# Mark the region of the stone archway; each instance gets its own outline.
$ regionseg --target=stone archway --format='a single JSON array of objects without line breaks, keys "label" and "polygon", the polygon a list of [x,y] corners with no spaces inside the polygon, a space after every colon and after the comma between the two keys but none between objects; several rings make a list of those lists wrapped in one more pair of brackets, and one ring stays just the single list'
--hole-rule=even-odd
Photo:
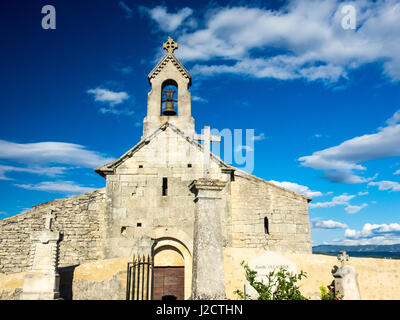
[{"label": "stone archway", "polygon": [[158,300],[184,300],[185,263],[184,258],[178,249],[169,245],[166,245],[159,247],[155,250],[154,261],[154,278],[153,299]]},{"label": "stone archway", "polygon": [[[170,229],[166,234],[160,230],[154,234],[153,233],[153,238],[157,239],[157,243],[154,249],[154,264],[155,268],[164,268],[164,273],[163,277],[168,279],[175,271],[176,276],[183,278],[183,283],[184,299],[188,299],[191,295],[192,275],[192,256],[190,248],[192,244],[190,240],[187,244],[181,241],[191,239],[180,232],[174,232]],[[176,284],[182,287],[182,284],[178,283]],[[179,238],[173,237],[181,235]]]}]

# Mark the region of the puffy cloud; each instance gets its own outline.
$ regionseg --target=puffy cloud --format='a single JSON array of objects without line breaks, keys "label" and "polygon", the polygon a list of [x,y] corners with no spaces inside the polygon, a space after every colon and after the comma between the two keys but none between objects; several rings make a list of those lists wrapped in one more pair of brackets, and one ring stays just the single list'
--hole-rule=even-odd
[{"label": "puffy cloud", "polygon": [[[298,1],[292,0],[286,5],[276,10],[243,6],[237,7],[214,8],[207,11],[201,24],[203,28],[192,31],[185,29],[178,39],[182,49],[177,52],[178,57],[188,61],[198,62],[191,71],[206,75],[212,75],[220,73],[229,73],[249,75],[260,78],[269,77],[285,80],[302,78],[309,81],[322,80],[329,82],[335,82],[342,77],[346,77],[348,73],[366,63],[377,62],[382,64],[384,73],[393,80],[400,80],[400,4],[394,0],[369,1],[361,0],[351,1],[357,11],[357,30],[344,30],[341,23],[344,16],[341,12],[343,4],[340,0],[328,0],[320,1],[310,0]],[[147,9],[151,17],[159,23],[159,27],[165,31],[175,30],[182,22],[182,18],[171,16],[164,7],[159,6],[152,9]],[[187,12],[185,17],[191,14],[191,9],[185,8]],[[218,61],[209,65],[201,62]]]},{"label": "puffy cloud", "polygon": [[389,245],[396,244],[400,243],[400,224],[396,223],[386,224],[374,224],[366,223],[360,231],[353,229],[346,229],[344,235],[344,239],[337,239],[333,240],[330,244],[339,245]]},{"label": "puffy cloud", "polygon": [[279,186],[290,190],[304,195],[311,198],[321,196],[324,194],[319,191],[314,191],[309,189],[309,187],[295,183],[291,182],[284,181],[280,182],[278,181],[270,180],[269,182]]},{"label": "puffy cloud", "polygon": [[87,91],[88,94],[92,94],[96,102],[99,102],[106,106],[101,107],[99,110],[102,114],[107,114],[107,113],[115,115],[126,115],[130,116],[134,114],[132,110],[125,108],[119,109],[115,107],[118,105],[129,99],[131,97],[127,93],[123,91],[119,92],[115,92],[107,89],[99,88],[94,88],[96,89],[91,89]]},{"label": "puffy cloud", "polygon": [[320,220],[313,220],[311,221],[311,225],[313,228],[324,229],[344,229],[349,227],[347,225],[336,221],[330,220],[324,220],[326,221]]},{"label": "puffy cloud", "polygon": [[399,117],[397,115],[399,111],[396,112],[387,122],[388,126],[378,129],[378,133],[367,134],[347,140],[337,146],[314,152],[313,155],[300,157],[301,165],[319,170],[325,170],[325,178],[332,182],[345,183],[365,183],[375,179],[377,175],[367,178],[354,174],[353,170],[364,171],[367,169],[359,163],[370,160],[400,155],[400,124],[398,124]]},{"label": "puffy cloud", "polygon": [[78,185],[71,181],[44,181],[46,182],[41,182],[37,184],[14,184],[17,186],[25,189],[49,192],[59,193],[71,195],[76,194],[93,191],[96,188],[85,187]]},{"label": "puffy cloud", "polygon": [[181,9],[175,13],[168,13],[167,8],[162,6],[158,6],[151,9],[141,6],[139,8],[141,12],[148,14],[151,19],[155,21],[160,29],[166,32],[172,32],[176,30],[188,17],[192,15],[193,11],[191,8],[186,7]]},{"label": "puffy cloud", "polygon": [[106,89],[98,88],[94,88],[96,89],[91,89],[87,91],[89,94],[93,94],[95,99],[95,101],[104,102],[108,103],[113,106],[121,103],[125,100],[129,98],[129,95],[125,92],[114,92],[110,90]]},{"label": "puffy cloud", "polygon": [[344,234],[345,238],[353,239],[368,238],[373,238],[373,237],[385,234],[388,235],[400,235],[400,224],[396,223],[388,224],[374,224],[366,223],[363,227],[361,231],[359,231],[352,229],[347,229]]},{"label": "puffy cloud", "polygon": [[396,191],[400,191],[400,183],[392,181],[380,181],[378,182],[372,182],[368,183],[368,185],[373,186],[378,186],[378,189],[381,190],[387,190]]}]

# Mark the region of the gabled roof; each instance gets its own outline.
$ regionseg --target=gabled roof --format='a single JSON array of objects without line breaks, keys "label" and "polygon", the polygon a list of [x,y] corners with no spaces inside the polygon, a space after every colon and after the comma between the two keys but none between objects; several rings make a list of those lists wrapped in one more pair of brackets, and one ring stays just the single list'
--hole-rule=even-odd
[{"label": "gabled roof", "polygon": [[[202,151],[204,150],[203,146],[191,137],[184,134],[185,133],[172,124],[168,122],[166,122],[151,134],[142,140],[136,145],[119,158],[94,170],[95,172],[104,177],[108,174],[114,174],[114,170],[120,165],[128,159],[132,157],[135,153],[146,145],[155,137],[159,134],[167,129],[168,127],[179,135],[195,147]],[[261,182],[279,189],[295,194],[304,198],[309,202],[313,199],[306,196],[274,184],[273,183],[246,172],[240,169],[230,165],[221,160],[219,157],[211,153],[211,159],[215,161],[221,168],[223,172],[230,173],[234,173],[234,175],[240,177],[257,182]]]},{"label": "gabled roof", "polygon": [[149,83],[151,79],[156,77],[161,71],[169,61],[171,61],[184,77],[189,79],[189,87],[191,84],[191,75],[187,70],[181,63],[174,55],[173,53],[167,53],[160,61],[153,70],[149,73],[148,77]]},{"label": "gabled roof", "polygon": [[[129,158],[131,157],[139,150],[149,143],[152,139],[163,131],[165,131],[168,127],[179,135],[189,143],[203,152],[203,146],[192,138],[192,137],[185,135],[183,131],[182,131],[172,124],[168,122],[167,121],[151,134],[142,140],[132,148],[119,158],[105,165],[95,169],[94,171],[104,177],[108,174],[113,174],[115,169]],[[215,155],[211,153],[211,159],[215,161],[224,169],[230,171],[236,170],[237,169],[223,162],[220,158]]]}]

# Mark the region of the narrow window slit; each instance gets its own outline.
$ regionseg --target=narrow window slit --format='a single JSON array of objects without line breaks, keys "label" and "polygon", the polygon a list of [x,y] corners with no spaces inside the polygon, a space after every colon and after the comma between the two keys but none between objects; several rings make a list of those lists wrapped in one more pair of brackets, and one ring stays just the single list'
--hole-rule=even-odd
[{"label": "narrow window slit", "polygon": [[168,180],[165,176],[163,179],[162,188],[162,196],[167,196],[168,186]]},{"label": "narrow window slit", "polygon": [[269,222],[267,217],[265,217],[264,220],[264,228],[265,234],[269,234]]}]

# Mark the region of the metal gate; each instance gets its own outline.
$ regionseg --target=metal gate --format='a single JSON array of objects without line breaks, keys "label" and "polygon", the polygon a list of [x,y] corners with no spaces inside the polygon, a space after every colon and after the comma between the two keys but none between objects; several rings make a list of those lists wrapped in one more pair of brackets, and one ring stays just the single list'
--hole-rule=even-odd
[{"label": "metal gate", "polygon": [[151,255],[146,256],[138,256],[133,258],[133,262],[129,262],[127,266],[127,277],[126,296],[126,300],[152,300],[153,298],[154,269],[154,260]]}]

